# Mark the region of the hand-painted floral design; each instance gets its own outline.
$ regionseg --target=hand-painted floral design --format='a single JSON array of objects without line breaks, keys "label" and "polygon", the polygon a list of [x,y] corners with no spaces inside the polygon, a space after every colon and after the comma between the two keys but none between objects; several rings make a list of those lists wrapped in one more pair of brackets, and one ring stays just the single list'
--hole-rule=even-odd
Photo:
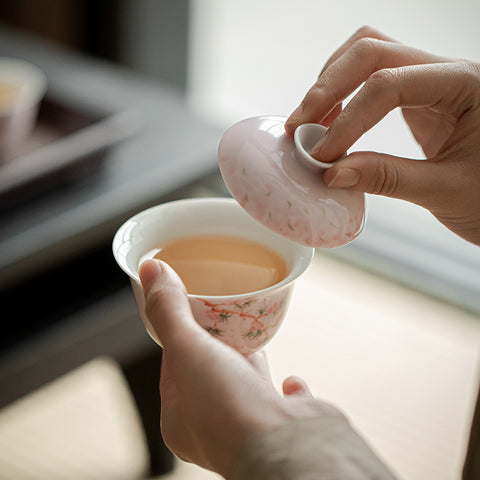
[{"label": "hand-painted floral design", "polygon": [[290,295],[293,288],[293,283],[280,289],[267,293],[255,296],[247,296],[242,299],[237,298],[230,300],[226,297],[213,300],[200,297],[191,297],[190,301],[195,318],[202,327],[212,335],[236,349],[243,354],[250,354],[259,349],[268,342],[278,329],[285,315]]}]

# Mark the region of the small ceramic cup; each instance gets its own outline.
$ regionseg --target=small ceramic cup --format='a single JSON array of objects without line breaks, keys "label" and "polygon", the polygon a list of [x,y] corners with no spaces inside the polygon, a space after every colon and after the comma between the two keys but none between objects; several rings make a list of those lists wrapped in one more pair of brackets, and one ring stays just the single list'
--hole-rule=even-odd
[{"label": "small ceramic cup", "polygon": [[36,121],[39,105],[47,89],[47,79],[45,74],[36,66],[26,61],[14,58],[0,57],[0,161],[8,160],[14,154],[17,147],[25,141],[32,131]]},{"label": "small ceramic cup", "polygon": [[287,264],[288,274],[281,282],[262,290],[236,295],[220,296],[188,295],[194,317],[199,324],[212,335],[245,355],[251,354],[265,345],[277,331],[286,313],[295,280],[307,269],[314,255],[314,248],[299,245],[272,232],[250,217],[233,199],[221,198],[202,198],[181,200],[167,203],[148,209],[134,216],[121,226],[113,239],[113,251],[116,261],[130,278],[133,291],[141,317],[150,336],[159,344],[160,343],[145,312],[145,300],[138,273],[139,266],[158,245],[179,238],[201,235],[220,235],[233,236],[251,240],[269,247],[281,255]]}]

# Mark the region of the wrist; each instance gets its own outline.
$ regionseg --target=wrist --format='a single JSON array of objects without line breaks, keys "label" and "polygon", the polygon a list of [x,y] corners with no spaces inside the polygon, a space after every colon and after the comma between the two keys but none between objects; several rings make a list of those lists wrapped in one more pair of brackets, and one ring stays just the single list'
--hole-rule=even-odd
[{"label": "wrist", "polygon": [[297,419],[298,415],[296,416],[282,405],[277,408],[273,407],[261,412],[257,411],[253,408],[251,413],[247,411],[247,414],[228,422],[230,425],[226,429],[224,424],[222,430],[228,432],[228,438],[217,439],[217,449],[211,449],[209,456],[210,469],[227,478],[233,467],[237,459],[245,447],[252,439],[258,436],[282,427]]}]

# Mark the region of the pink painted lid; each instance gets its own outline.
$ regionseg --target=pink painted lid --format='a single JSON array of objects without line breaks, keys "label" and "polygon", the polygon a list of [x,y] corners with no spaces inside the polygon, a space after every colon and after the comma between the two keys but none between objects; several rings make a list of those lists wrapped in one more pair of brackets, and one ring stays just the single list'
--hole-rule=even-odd
[{"label": "pink painted lid", "polygon": [[286,134],[284,129],[285,117],[263,116],[248,119],[238,122],[226,131],[220,142],[218,153],[220,170],[225,183],[232,195],[250,215],[271,230],[297,243],[312,247],[334,248],[350,243],[362,230],[365,222],[365,195],[360,192],[327,188],[323,181],[321,171],[334,165],[319,162],[309,155],[311,148],[325,134],[325,127],[315,124],[306,124],[297,128],[294,140]]}]

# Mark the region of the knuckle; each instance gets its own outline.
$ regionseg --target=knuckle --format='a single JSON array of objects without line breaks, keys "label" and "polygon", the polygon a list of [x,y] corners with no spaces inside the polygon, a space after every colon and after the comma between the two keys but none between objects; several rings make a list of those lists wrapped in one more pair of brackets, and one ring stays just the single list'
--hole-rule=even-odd
[{"label": "knuckle", "polygon": [[397,69],[387,68],[382,69],[378,70],[371,74],[369,78],[367,79],[367,83],[373,88],[381,89],[390,88],[393,82],[396,82],[398,74]]},{"label": "knuckle", "polygon": [[374,98],[381,98],[384,103],[388,105],[391,104],[399,105],[401,101],[399,97],[398,88],[399,76],[400,72],[399,69],[391,68],[385,68],[374,72],[370,75],[365,84],[365,88]]},{"label": "knuckle", "polygon": [[472,90],[475,104],[478,105],[480,104],[480,63],[470,62],[468,67],[469,69],[471,80],[471,85],[474,85]]},{"label": "knuckle", "polygon": [[307,104],[314,105],[336,105],[342,100],[337,97],[334,91],[328,85],[328,80],[324,78],[321,78],[314,84],[307,94],[305,100]]},{"label": "knuckle", "polygon": [[397,170],[393,167],[384,162],[378,161],[374,169],[373,174],[367,186],[368,193],[386,196],[393,196],[398,189],[399,177]]},{"label": "knuckle", "polygon": [[354,35],[354,37],[360,37],[358,38],[367,37],[371,37],[376,36],[379,34],[378,33],[374,28],[369,25],[364,25],[358,29]]},{"label": "knuckle", "polygon": [[472,70],[473,75],[476,81],[479,82],[480,82],[480,63],[474,62],[470,62],[470,67]]},{"label": "knuckle", "polygon": [[355,60],[358,64],[367,65],[371,73],[377,71],[378,60],[382,54],[381,52],[384,47],[384,42],[372,37],[365,37],[356,41],[352,46],[349,53]]},{"label": "knuckle", "polygon": [[459,66],[466,74],[476,78],[480,78],[480,64],[475,62],[466,60],[463,60],[459,62],[458,63]]},{"label": "knuckle", "polygon": [[364,57],[369,58],[374,55],[380,44],[380,43],[377,39],[369,37],[363,37],[358,40],[352,45],[352,49],[355,56],[360,57]]},{"label": "knuckle", "polygon": [[304,101],[306,103],[316,104],[320,102],[321,102],[323,96],[324,82],[320,80],[316,80],[318,81],[310,88],[305,96]]},{"label": "knuckle", "polygon": [[456,80],[455,85],[456,89],[451,101],[452,104],[450,108],[459,116],[473,107],[479,108],[480,104],[480,63],[478,63],[466,60],[459,60],[454,63],[449,65],[451,74]]},{"label": "knuckle", "polygon": [[462,61],[459,66],[466,78],[468,82],[470,82],[478,88],[480,84],[480,63],[473,62],[469,61]]},{"label": "knuckle", "polygon": [[480,63],[466,61],[462,63],[461,67],[464,74],[465,82],[465,86],[464,90],[467,94],[467,104],[464,109],[468,109],[471,105],[480,106]]}]

